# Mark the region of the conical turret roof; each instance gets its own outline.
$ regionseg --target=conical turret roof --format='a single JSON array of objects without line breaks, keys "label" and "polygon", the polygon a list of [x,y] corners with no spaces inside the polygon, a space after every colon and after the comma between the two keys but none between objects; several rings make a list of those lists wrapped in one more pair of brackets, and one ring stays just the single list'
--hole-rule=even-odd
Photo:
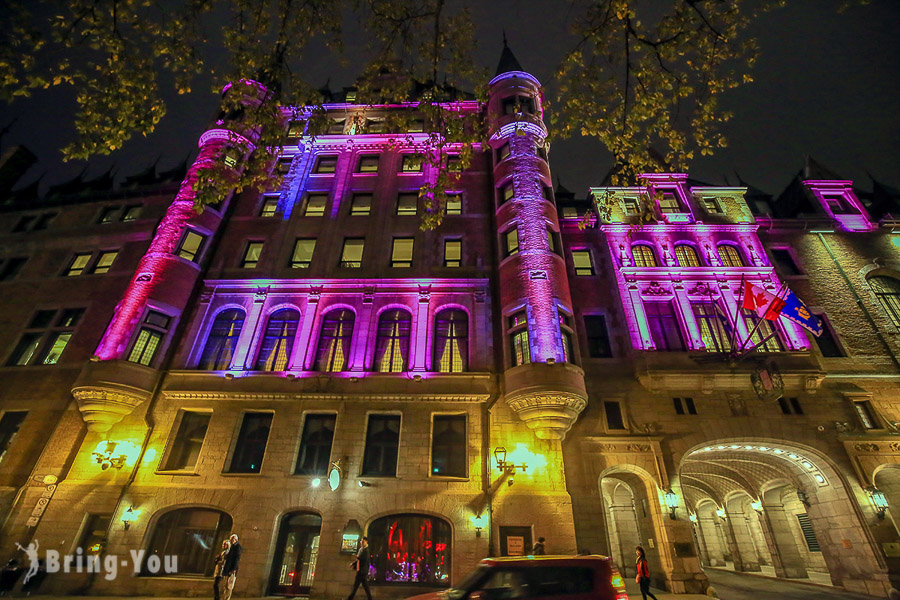
[{"label": "conical turret roof", "polygon": [[504,31],[503,40],[503,48],[495,75],[495,77],[507,72],[518,71],[524,71],[519,62],[508,46],[506,36]]}]

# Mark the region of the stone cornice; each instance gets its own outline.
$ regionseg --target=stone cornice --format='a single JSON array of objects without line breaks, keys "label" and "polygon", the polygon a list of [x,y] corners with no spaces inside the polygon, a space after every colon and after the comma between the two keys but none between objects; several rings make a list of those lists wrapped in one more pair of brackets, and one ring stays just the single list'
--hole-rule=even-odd
[{"label": "stone cornice", "polygon": [[199,400],[220,401],[266,401],[291,402],[307,400],[324,401],[373,402],[442,402],[465,403],[485,403],[491,398],[490,394],[455,395],[449,394],[350,394],[328,393],[254,393],[190,392],[165,391],[163,395],[165,399],[179,401],[195,401]]}]

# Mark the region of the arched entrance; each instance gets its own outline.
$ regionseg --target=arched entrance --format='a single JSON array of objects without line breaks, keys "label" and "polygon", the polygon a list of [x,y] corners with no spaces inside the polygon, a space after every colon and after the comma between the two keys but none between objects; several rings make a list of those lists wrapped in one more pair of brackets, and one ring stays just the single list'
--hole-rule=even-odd
[{"label": "arched entrance", "polygon": [[313,584],[316,568],[322,519],[319,515],[306,512],[292,512],[282,518],[279,530],[270,580],[270,595],[293,596],[309,594]]},{"label": "arched entrance", "polygon": [[376,519],[368,527],[371,561],[369,579],[378,584],[423,584],[435,586],[450,586],[452,547],[452,532],[450,524],[442,518],[420,514],[395,514]]},{"label": "arched entrance", "polygon": [[[776,577],[806,579],[819,583],[841,586],[844,578],[858,578],[862,569],[858,561],[854,566],[854,559],[870,551],[859,537],[862,524],[841,478],[826,458],[813,449],[782,442],[743,439],[722,441],[693,448],[686,453],[679,468],[679,476],[699,544],[704,565],[746,572],[762,572]],[[837,514],[846,533],[835,536]]]}]

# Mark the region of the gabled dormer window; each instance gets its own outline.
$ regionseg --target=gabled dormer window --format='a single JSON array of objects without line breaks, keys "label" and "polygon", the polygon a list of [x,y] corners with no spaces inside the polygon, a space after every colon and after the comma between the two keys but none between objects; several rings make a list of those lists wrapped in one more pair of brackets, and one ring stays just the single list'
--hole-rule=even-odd
[{"label": "gabled dormer window", "polygon": [[825,197],[824,201],[832,214],[853,214],[857,212],[856,210],[852,208],[848,202],[843,197]]},{"label": "gabled dormer window", "polygon": [[659,207],[661,212],[665,214],[672,213],[680,213],[685,211],[674,191],[664,191],[659,201]]}]

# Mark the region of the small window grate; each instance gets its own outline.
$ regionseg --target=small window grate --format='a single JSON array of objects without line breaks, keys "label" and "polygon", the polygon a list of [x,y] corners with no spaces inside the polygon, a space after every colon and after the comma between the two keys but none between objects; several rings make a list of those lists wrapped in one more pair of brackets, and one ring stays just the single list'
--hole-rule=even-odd
[{"label": "small window grate", "polygon": [[796,515],[809,552],[821,552],[820,546],[814,531],[808,514],[806,513]]}]

